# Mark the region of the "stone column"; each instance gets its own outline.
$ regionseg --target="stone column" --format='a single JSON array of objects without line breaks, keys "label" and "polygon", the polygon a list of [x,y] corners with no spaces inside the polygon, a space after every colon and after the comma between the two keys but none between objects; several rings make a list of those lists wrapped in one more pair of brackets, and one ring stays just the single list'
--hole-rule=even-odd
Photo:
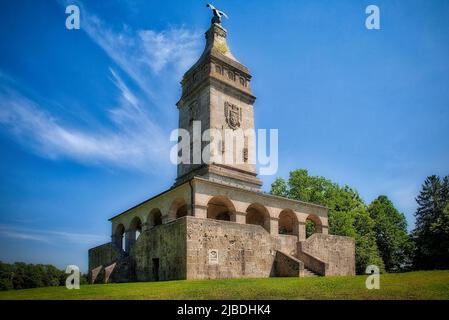
[{"label": "stone column", "polygon": [[125,232],[125,246],[124,250],[127,252],[129,252],[131,248],[135,241],[135,231],[133,230],[129,230]]},{"label": "stone column", "polygon": [[152,225],[151,227],[150,222],[145,222],[147,223],[143,223],[142,226],[142,233],[151,229]]},{"label": "stone column", "polygon": [[299,222],[297,226],[298,230],[297,228],[298,241],[302,241],[306,240],[306,223],[304,222]]},{"label": "stone column", "polygon": [[246,224],[246,213],[242,212],[236,211],[235,217],[236,215],[236,221],[234,222],[242,224]]},{"label": "stone column", "polygon": [[198,218],[202,218],[206,219],[207,217],[207,206],[199,205],[194,205],[194,211],[193,216],[197,217]]},{"label": "stone column", "polygon": [[322,226],[321,229],[321,233],[324,234],[328,234],[328,226]]},{"label": "stone column", "polygon": [[277,218],[270,218],[270,234],[274,236],[275,236],[279,234],[279,219]]},{"label": "stone column", "polygon": [[118,248],[121,248],[122,246],[122,236],[120,235],[113,234],[111,237],[111,242],[115,244]]}]

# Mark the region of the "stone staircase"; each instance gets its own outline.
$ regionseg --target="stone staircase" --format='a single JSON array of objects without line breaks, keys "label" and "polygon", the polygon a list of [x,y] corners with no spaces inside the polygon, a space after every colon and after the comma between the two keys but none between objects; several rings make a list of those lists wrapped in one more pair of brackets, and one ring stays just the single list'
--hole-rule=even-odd
[{"label": "stone staircase", "polygon": [[305,267],[304,268],[304,277],[317,277],[320,276],[309,269]]}]

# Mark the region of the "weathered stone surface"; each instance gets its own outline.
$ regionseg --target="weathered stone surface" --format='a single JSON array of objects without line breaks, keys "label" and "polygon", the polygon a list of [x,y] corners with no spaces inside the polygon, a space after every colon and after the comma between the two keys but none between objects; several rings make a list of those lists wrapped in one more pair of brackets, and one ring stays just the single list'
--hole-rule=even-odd
[{"label": "weathered stone surface", "polygon": [[355,275],[355,242],[353,238],[340,236],[328,235],[315,233],[305,241],[298,242],[298,252],[303,252],[323,261],[328,264],[327,270],[325,275]]},{"label": "weathered stone surface", "polygon": [[[220,221],[209,219],[201,219],[188,217],[187,222],[187,279],[205,279],[228,278],[261,277],[266,277],[270,276],[277,246],[276,239],[272,238],[261,226],[251,225],[244,225],[236,223]],[[208,258],[208,250],[214,249],[218,251],[218,264],[210,264]]]},{"label": "weathered stone surface", "polygon": [[118,249],[115,244],[111,243],[107,243],[97,247],[90,249],[88,253],[89,261],[89,270],[92,270],[100,266],[106,266],[112,263],[120,258],[122,254],[121,250]]},{"label": "weathered stone surface", "polygon": [[298,237],[293,235],[289,235],[279,234],[277,236],[279,244],[280,251],[281,251],[291,256],[296,256],[297,252],[297,247]]},{"label": "weathered stone surface", "polygon": [[135,265],[136,281],[143,281],[173,280],[186,278],[186,218],[181,218],[168,224],[160,225],[142,233],[135,243],[130,253]]},{"label": "weathered stone surface", "polygon": [[299,277],[304,269],[304,263],[296,258],[281,251],[277,251],[273,265],[272,271],[271,275],[277,277]]}]

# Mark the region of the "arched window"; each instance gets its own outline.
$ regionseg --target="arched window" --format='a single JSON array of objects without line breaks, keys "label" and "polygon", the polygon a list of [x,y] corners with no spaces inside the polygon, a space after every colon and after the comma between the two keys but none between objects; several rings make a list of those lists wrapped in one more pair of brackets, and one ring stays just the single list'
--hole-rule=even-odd
[{"label": "arched window", "polygon": [[263,205],[257,204],[251,204],[246,211],[246,223],[249,224],[259,225],[266,229],[269,233],[270,231],[270,217],[268,211]]},{"label": "arched window", "polygon": [[169,215],[172,220],[180,218],[189,215],[188,205],[184,199],[178,199],[174,201],[173,202],[169,211]]},{"label": "arched window", "polygon": [[317,233],[322,233],[322,223],[319,217],[315,215],[312,214],[308,216],[306,220],[306,236],[307,238],[311,236],[312,234]]},{"label": "arched window", "polygon": [[227,221],[235,221],[235,210],[234,206],[230,200],[226,197],[222,196],[217,196],[210,199],[207,205],[207,218],[212,219]]},{"label": "arched window", "polygon": [[162,216],[161,211],[157,208],[156,208],[152,210],[151,211],[148,218],[148,222],[150,227],[154,227],[162,224]]},{"label": "arched window", "polygon": [[177,219],[188,215],[188,213],[187,204],[184,204],[178,208],[176,212],[176,217]]},{"label": "arched window", "polygon": [[142,232],[142,223],[140,218],[139,217],[135,217],[132,221],[130,227],[131,235],[130,241],[133,242],[138,239],[138,238]]},{"label": "arched window", "polygon": [[288,209],[286,209],[281,212],[279,216],[279,234],[293,235],[297,235],[298,225],[298,220],[295,214],[292,210]]}]

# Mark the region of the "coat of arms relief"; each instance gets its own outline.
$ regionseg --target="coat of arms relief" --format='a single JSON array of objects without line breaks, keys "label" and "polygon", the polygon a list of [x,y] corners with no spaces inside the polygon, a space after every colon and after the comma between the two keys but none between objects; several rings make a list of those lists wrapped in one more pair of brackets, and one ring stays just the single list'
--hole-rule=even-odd
[{"label": "coat of arms relief", "polygon": [[234,130],[240,127],[241,126],[242,116],[242,112],[241,108],[235,105],[228,102],[225,102],[225,109],[224,107],[226,121],[230,128]]}]

